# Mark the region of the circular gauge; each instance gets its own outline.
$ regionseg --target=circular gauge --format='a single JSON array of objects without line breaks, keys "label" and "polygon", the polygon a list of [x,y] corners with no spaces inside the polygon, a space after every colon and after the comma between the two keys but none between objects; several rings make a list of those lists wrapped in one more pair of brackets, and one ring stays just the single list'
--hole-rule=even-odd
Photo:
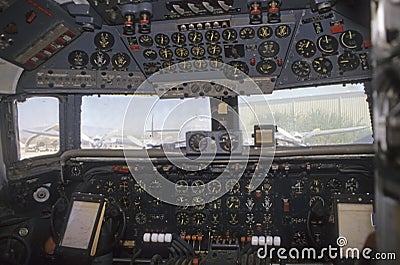
[{"label": "circular gauge", "polygon": [[253,28],[249,27],[244,27],[246,28],[242,28],[239,33],[241,39],[253,39],[255,36],[255,30]]},{"label": "circular gauge", "polygon": [[204,60],[195,60],[194,63],[194,67],[197,69],[205,69],[207,66],[207,62]]},{"label": "circular gauge", "polygon": [[310,66],[307,62],[303,61],[295,61],[292,65],[292,69],[293,73],[300,77],[306,77],[309,75],[311,71],[311,67]]},{"label": "circular gauge", "polygon": [[188,144],[189,142],[189,147],[194,151],[199,152],[204,151],[207,146],[207,139],[206,139],[204,134],[196,133],[197,134],[193,134],[189,139]]},{"label": "circular gauge", "polygon": [[268,194],[272,188],[272,184],[271,183],[267,178],[263,183],[261,187],[261,190]]},{"label": "circular gauge", "polygon": [[354,54],[350,52],[345,52],[345,53],[339,56],[338,61],[339,67],[344,71],[350,71],[354,70],[359,66],[360,62],[359,58]]},{"label": "circular gauge", "polygon": [[204,182],[201,180],[196,180],[194,181],[193,182],[191,187],[193,192],[193,193],[197,194],[201,194],[203,193],[205,189]]},{"label": "circular gauge", "polygon": [[147,75],[150,75],[160,70],[160,68],[159,64],[155,63],[145,63],[144,66],[144,70]]},{"label": "circular gauge", "polygon": [[342,182],[339,180],[335,178],[333,178],[329,180],[327,184],[328,188],[333,192],[339,192],[342,186]]},{"label": "circular gauge", "polygon": [[291,186],[292,192],[299,194],[303,193],[304,192],[304,188],[305,184],[303,180],[297,180],[296,183]]},{"label": "circular gauge", "polygon": [[98,52],[94,52],[90,57],[90,60],[91,64],[94,69],[106,69],[110,62],[110,58],[108,54],[101,51],[96,51]]},{"label": "circular gauge", "polygon": [[108,193],[112,193],[116,191],[116,187],[113,181],[109,180],[105,182],[104,186],[104,190]]},{"label": "circular gauge", "polygon": [[178,225],[180,225],[184,226],[188,225],[190,221],[190,217],[188,213],[184,212],[180,212],[176,214],[176,221]]},{"label": "circular gauge", "polygon": [[316,51],[316,45],[311,41],[306,39],[302,39],[296,43],[296,50],[298,54],[306,58],[309,58],[315,55]]},{"label": "circular gauge", "polygon": [[201,33],[202,32],[195,31],[191,31],[188,35],[188,37],[189,41],[195,44],[196,44],[200,43],[203,39],[203,37]]},{"label": "circular gauge", "polygon": [[195,208],[200,209],[202,209],[202,207],[204,204],[203,205],[204,201],[204,198],[200,196],[195,196],[192,198],[192,202],[198,206]]},{"label": "circular gauge", "polygon": [[349,49],[354,50],[358,50],[362,48],[363,41],[363,37],[362,36],[359,32],[352,30],[347,30],[340,35],[340,42],[343,47]]},{"label": "circular gauge", "polygon": [[275,35],[280,38],[284,38],[288,37],[291,33],[291,28],[287,25],[281,25],[277,27],[275,31]]},{"label": "circular gauge", "polygon": [[210,181],[207,185],[208,189],[212,194],[216,194],[220,192],[222,188],[222,183],[217,180],[214,180]]},{"label": "circular gauge", "polygon": [[323,198],[319,196],[314,196],[310,199],[309,204],[310,208],[311,207],[315,205],[318,202],[320,202],[323,207],[325,203],[325,202]]},{"label": "circular gauge", "polygon": [[223,61],[222,58],[218,57],[219,58],[211,58],[210,61],[210,66],[213,68],[219,68],[223,65]]},{"label": "circular gauge", "polygon": [[145,49],[147,50],[143,51],[143,55],[145,59],[149,60],[153,60],[157,59],[157,52],[155,50],[149,49]]},{"label": "circular gauge", "polygon": [[136,223],[142,225],[146,223],[147,222],[147,218],[145,214],[141,212],[139,212],[135,215],[135,219]]},{"label": "circular gauge", "polygon": [[214,56],[217,56],[221,54],[222,53],[222,49],[221,46],[214,44],[207,47],[207,51],[210,55]]},{"label": "circular gauge", "polygon": [[[239,143],[237,137],[234,135],[230,135],[229,133],[225,133],[221,135],[219,139],[219,144],[222,149],[228,152],[230,152],[236,149],[237,148]],[[242,67],[244,66],[239,66]],[[243,72],[242,69],[241,71]],[[246,66],[247,68],[247,65]]]},{"label": "circular gauge", "polygon": [[330,35],[324,35],[320,37],[319,37],[317,41],[317,45],[318,49],[322,52],[327,54],[331,54],[335,53],[338,49],[338,42],[335,37],[334,37]]},{"label": "circular gauge", "polygon": [[[228,78],[235,79],[241,77],[243,77],[243,73],[246,74],[250,73],[249,72],[249,69],[246,63],[239,61],[232,61],[228,63],[233,68],[227,68],[225,73]],[[228,142],[229,134],[226,139],[225,135],[222,139],[220,139],[220,145],[224,145],[224,147],[220,146],[226,151],[230,151],[231,144],[229,140],[229,144]],[[221,142],[221,141],[223,141],[225,142]]]},{"label": "circular gauge", "polygon": [[266,39],[272,36],[272,32],[273,32],[271,27],[267,26],[264,26],[260,27],[257,31],[257,36],[261,39]]},{"label": "circular gauge", "polygon": [[236,40],[237,38],[237,34],[236,30],[232,29],[226,29],[222,32],[222,36],[225,41],[231,42]]},{"label": "circular gauge", "polygon": [[127,181],[122,181],[119,185],[119,190],[123,192],[123,193],[127,193],[129,190],[129,182]]},{"label": "circular gauge", "polygon": [[194,213],[192,217],[193,223],[195,226],[199,226],[203,225],[206,221],[207,217],[206,219],[206,214],[202,212],[198,212]]},{"label": "circular gauge", "polygon": [[112,60],[112,64],[115,70],[125,70],[128,66],[130,63],[130,57],[125,53],[117,53],[113,55]]},{"label": "circular gauge", "polygon": [[167,70],[171,71],[175,70],[176,67],[174,63],[170,61],[165,61],[164,63],[163,61],[162,67]]},{"label": "circular gauge", "polygon": [[181,193],[186,193],[188,190],[188,182],[185,180],[178,180],[175,185],[175,188],[176,192]]},{"label": "circular gauge", "polygon": [[75,50],[68,55],[68,61],[72,67],[76,69],[80,69],[85,67],[89,61],[89,58],[87,53],[81,50]]},{"label": "circular gauge", "polygon": [[359,187],[359,182],[354,178],[350,178],[352,179],[347,180],[345,184],[345,186],[346,190],[352,193],[356,192],[357,191]]},{"label": "circular gauge", "polygon": [[191,62],[187,61],[184,60],[184,61],[179,62],[178,65],[179,68],[184,71],[189,71],[192,67],[192,66]]},{"label": "circular gauge", "polygon": [[313,68],[317,73],[327,75],[325,74],[330,74],[333,68],[333,64],[332,63],[329,59],[323,57],[319,57],[315,59],[314,59],[312,63],[312,66]]},{"label": "circular gauge", "polygon": [[168,45],[170,41],[168,35],[160,33],[155,36],[155,41],[158,45],[162,46],[166,46]]},{"label": "circular gauge", "polygon": [[205,49],[201,46],[194,46],[191,48],[191,52],[193,56],[199,58],[199,57],[203,57],[205,53]]},{"label": "circular gauge", "polygon": [[147,35],[141,35],[139,38],[139,42],[141,46],[145,47],[149,47],[153,46],[154,41],[153,40],[151,36]]},{"label": "circular gauge", "polygon": [[171,39],[173,43],[177,45],[181,45],[185,44],[186,40],[186,36],[182,33],[178,32],[171,34]]},{"label": "circular gauge", "polygon": [[276,56],[279,52],[279,46],[277,42],[273,41],[263,41],[265,42],[261,43],[258,49],[259,52],[262,57],[272,57]]},{"label": "circular gauge", "polygon": [[209,42],[214,43],[219,41],[220,39],[220,33],[218,31],[214,30],[208,30],[205,34],[205,39]]},{"label": "circular gauge", "polygon": [[229,179],[226,183],[225,187],[228,192],[229,190],[229,193],[234,194],[239,192],[240,190],[240,184],[237,180],[233,179]]},{"label": "circular gauge", "polygon": [[94,43],[97,48],[103,51],[107,51],[111,49],[113,46],[115,42],[114,37],[111,33],[107,32],[98,32],[94,38]]},{"label": "circular gauge", "polygon": [[323,189],[323,184],[320,180],[316,179],[314,179],[311,183],[310,187],[310,191],[314,193],[320,193]]},{"label": "circular gauge", "polygon": [[159,50],[159,54],[162,59],[167,60],[171,59],[173,56],[173,51],[171,49],[167,48],[163,48]]},{"label": "circular gauge", "polygon": [[130,207],[129,206],[131,205],[131,203],[128,197],[124,196],[119,200],[119,201],[122,206],[126,209]]},{"label": "circular gauge", "polygon": [[183,59],[187,57],[188,57],[189,53],[189,50],[188,49],[183,47],[180,47],[175,49],[175,54],[178,58],[182,58]]},{"label": "circular gauge", "polygon": [[226,201],[226,205],[228,209],[238,209],[240,206],[240,201],[238,197],[234,196],[229,196],[231,197],[228,197]]},{"label": "circular gauge", "polygon": [[272,74],[277,68],[277,66],[275,62],[271,60],[265,60],[267,61],[262,61],[257,64],[256,69],[260,74],[267,75]]},{"label": "circular gauge", "polygon": [[220,210],[222,205],[222,203],[221,199],[218,199],[213,201],[209,203],[208,204],[208,208],[212,210]]}]

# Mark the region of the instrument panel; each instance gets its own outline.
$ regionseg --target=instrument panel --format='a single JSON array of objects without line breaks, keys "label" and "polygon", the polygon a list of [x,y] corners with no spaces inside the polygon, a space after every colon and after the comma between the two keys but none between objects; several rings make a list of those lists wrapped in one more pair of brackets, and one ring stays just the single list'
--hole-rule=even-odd
[{"label": "instrument panel", "polygon": [[[213,72],[223,72],[223,63],[231,66],[239,73],[245,73],[260,86],[262,93],[270,93],[275,89],[349,82],[362,82],[371,78],[370,48],[371,44],[369,33],[365,28],[334,10],[323,14],[315,13],[308,9],[287,11],[280,10],[280,22],[270,23],[265,15],[261,24],[251,24],[248,15],[242,14],[187,18],[178,20],[152,21],[150,31],[141,32],[135,29],[134,34],[127,34],[124,25],[103,26],[91,32],[85,32],[76,40],[47,61],[39,69],[29,72],[25,72],[20,81],[19,89],[34,93],[54,90],[61,91],[67,89],[76,93],[92,93],[97,90],[106,93],[118,92],[123,93],[132,93],[145,79],[158,72],[171,74],[176,73],[180,75]],[[198,97],[199,93],[189,91],[175,97]],[[233,78],[227,75],[228,80]]]}]

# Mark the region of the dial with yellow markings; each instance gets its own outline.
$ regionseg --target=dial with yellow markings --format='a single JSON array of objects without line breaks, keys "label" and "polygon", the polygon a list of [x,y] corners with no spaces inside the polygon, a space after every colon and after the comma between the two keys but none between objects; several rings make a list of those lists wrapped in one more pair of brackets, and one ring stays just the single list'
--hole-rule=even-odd
[{"label": "dial with yellow markings", "polygon": [[178,58],[182,58],[183,59],[187,57],[188,57],[189,53],[189,50],[188,49],[183,47],[180,47],[175,49],[175,54]]},{"label": "dial with yellow markings", "polygon": [[186,40],[186,36],[182,33],[180,32],[176,32],[171,35],[171,39],[173,43],[177,45],[181,45],[185,44]]},{"label": "dial with yellow markings", "polygon": [[235,41],[237,38],[237,31],[233,29],[226,29],[222,32],[222,36],[225,41],[230,42]]},{"label": "dial with yellow markings", "polygon": [[335,37],[334,37],[330,35],[322,35],[324,36],[320,36],[317,40],[317,45],[318,49],[322,52],[326,54],[332,54],[338,51],[338,42]]},{"label": "dial with yellow markings", "polygon": [[226,205],[228,208],[229,209],[238,209],[240,206],[240,201],[238,197],[234,196],[229,196],[231,197],[228,197],[226,201]]},{"label": "dial with yellow markings", "polygon": [[209,42],[214,43],[219,41],[220,39],[220,33],[218,31],[214,30],[210,30],[208,31],[207,31],[205,35],[205,39]]},{"label": "dial with yellow markings", "polygon": [[221,54],[222,53],[222,49],[221,46],[214,44],[207,47],[207,51],[210,55],[214,56],[217,56]]},{"label": "dial with yellow markings", "polygon": [[260,27],[257,31],[257,36],[261,39],[266,39],[272,36],[272,28],[268,26],[264,26]]},{"label": "dial with yellow markings", "polygon": [[200,33],[202,32],[195,31],[191,31],[188,35],[188,37],[189,41],[195,44],[197,44],[201,42],[202,42],[203,38],[202,34]]},{"label": "dial with yellow markings", "polygon": [[277,27],[275,31],[275,35],[280,38],[284,38],[288,37],[291,33],[291,28],[287,25],[281,25]]},{"label": "dial with yellow markings", "polygon": [[168,45],[170,41],[168,35],[161,33],[160,33],[155,36],[155,41],[158,45],[162,46],[166,46]]},{"label": "dial with yellow markings", "polygon": [[167,48],[163,48],[159,50],[159,54],[162,59],[168,60],[172,58],[173,57],[173,53],[171,49]]},{"label": "dial with yellow markings", "polygon": [[316,51],[316,45],[310,40],[306,39],[302,39],[296,43],[296,50],[298,54],[306,58],[309,58],[315,55]]},{"label": "dial with yellow markings", "polygon": [[203,57],[205,53],[205,49],[201,46],[194,46],[193,48],[192,46],[191,52],[193,56],[198,58],[199,57]]}]

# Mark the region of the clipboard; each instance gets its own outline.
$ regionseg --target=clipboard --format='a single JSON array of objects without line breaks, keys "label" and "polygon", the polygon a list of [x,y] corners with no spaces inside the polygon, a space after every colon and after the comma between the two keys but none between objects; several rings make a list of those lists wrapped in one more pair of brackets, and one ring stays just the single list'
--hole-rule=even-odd
[{"label": "clipboard", "polygon": [[68,213],[62,228],[57,250],[58,254],[91,257],[95,256],[98,244],[106,207],[106,201],[103,195],[95,194],[73,193],[71,199],[69,206]]}]

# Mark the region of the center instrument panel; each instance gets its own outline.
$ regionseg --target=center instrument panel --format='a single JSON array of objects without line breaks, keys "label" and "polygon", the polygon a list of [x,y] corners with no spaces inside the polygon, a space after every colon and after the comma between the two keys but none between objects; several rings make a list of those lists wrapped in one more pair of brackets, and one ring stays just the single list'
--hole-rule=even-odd
[{"label": "center instrument panel", "polygon": [[[222,158],[214,160],[210,165],[199,171],[189,171],[175,167],[165,158],[152,158],[154,170],[176,184],[177,202],[195,200],[199,206],[175,206],[164,203],[146,193],[142,183],[138,183],[132,175],[122,158],[109,158],[107,162],[95,157],[75,157],[67,161],[62,170],[62,182],[41,177],[46,182],[41,185],[36,177],[34,182],[27,179],[10,183],[9,195],[17,213],[26,213],[47,210],[61,195],[69,197],[72,192],[103,194],[112,201],[120,205],[126,217],[126,228],[115,251],[115,257],[126,258],[140,250],[139,259],[150,259],[155,255],[159,255],[164,259],[171,258],[171,240],[178,240],[184,249],[179,256],[192,261],[196,259],[206,261],[210,264],[219,264],[216,260],[238,255],[243,264],[253,264],[251,260],[256,260],[256,250],[265,242],[272,246],[295,247],[314,247],[319,248],[335,243],[338,236],[337,203],[372,204],[374,191],[373,178],[373,155],[352,155],[344,156],[276,157],[268,173],[260,186],[255,188],[250,186],[250,179],[261,166],[251,158],[248,163],[237,159],[227,168],[227,161]],[[205,183],[208,190],[198,192],[217,193],[225,187],[231,187],[225,195],[209,203],[200,203],[201,196],[186,197],[185,193],[192,187],[200,186]],[[221,174],[225,169],[229,172],[229,176],[211,184],[207,184]],[[140,175],[143,165],[139,161],[132,167],[135,175]],[[154,181],[146,188],[160,190],[164,189],[159,182]],[[243,168],[244,172],[237,183],[233,179]],[[41,188],[45,191],[44,199],[37,194]]]},{"label": "center instrument panel", "polygon": [[[17,61],[23,49],[31,50],[23,41],[13,45],[6,43],[9,36],[16,40],[21,36],[16,31],[12,35],[0,32],[4,42],[0,52],[6,59],[27,69],[19,83],[19,89],[32,93],[42,93],[55,90],[60,93],[134,93],[142,82],[153,74],[162,70],[172,73],[194,73],[208,71],[223,71],[222,62],[250,76],[260,87],[263,93],[270,93],[275,89],[337,83],[365,81],[371,78],[370,50],[371,46],[370,35],[366,28],[332,8],[320,13],[302,1],[286,1],[278,7],[276,17],[271,17],[271,8],[263,0],[257,11],[258,16],[254,17],[253,6],[245,1],[231,1],[158,1],[92,1],[89,10],[96,10],[100,16],[102,23],[94,24],[93,29],[80,32],[74,28],[74,37],[62,42],[64,46],[56,45],[61,37],[55,40],[49,39],[51,45],[58,47],[57,54],[43,57],[40,50],[36,55],[32,54],[35,63],[26,67]],[[66,6],[64,16],[72,15],[77,20],[76,7]],[[175,97],[199,96],[199,92],[190,90]],[[50,28],[47,32],[44,28],[40,34],[59,37]],[[0,22],[5,27],[9,22],[5,16]],[[28,10],[32,6],[25,4],[19,7]],[[23,28],[29,31],[35,21]],[[290,11],[290,5],[296,5]]]}]

